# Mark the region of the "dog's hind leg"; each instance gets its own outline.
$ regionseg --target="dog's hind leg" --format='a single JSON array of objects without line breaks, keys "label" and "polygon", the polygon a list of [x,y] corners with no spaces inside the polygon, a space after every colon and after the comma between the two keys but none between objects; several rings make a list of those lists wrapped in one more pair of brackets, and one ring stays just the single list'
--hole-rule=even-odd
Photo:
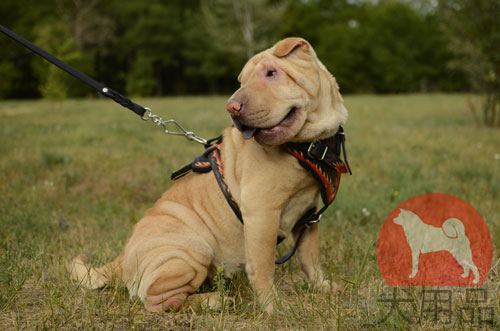
[{"label": "dog's hind leg", "polygon": [[[179,289],[180,293],[174,294],[164,293],[154,296],[148,296],[147,301],[145,304],[146,309],[150,311],[163,311],[165,310],[178,311],[179,309],[199,304],[208,306],[209,309],[214,310],[220,309],[222,305],[219,294],[218,292],[213,292],[194,294],[190,295],[182,289]],[[233,300],[229,297],[229,301]]]},{"label": "dog's hind leg", "polygon": [[473,272],[474,278],[473,283],[476,284],[479,282],[480,278],[480,276],[477,268],[472,261],[472,259],[469,261],[467,261],[459,264],[464,268],[464,272],[461,276],[463,277],[461,278],[466,278],[469,274],[471,270]]},{"label": "dog's hind leg", "polygon": [[474,275],[474,278],[473,283],[475,284],[479,283],[480,277],[479,272],[477,267],[472,263],[472,265],[470,267]]},{"label": "dog's hind leg", "polygon": [[463,264],[461,265],[464,270],[464,272],[461,276],[462,278],[466,278],[469,274],[470,273],[470,269],[467,265]]},{"label": "dog's hind leg", "polygon": [[207,299],[210,306],[210,300],[213,296],[207,295],[204,297],[190,297],[204,281],[208,273],[207,268],[199,264],[195,267],[191,264],[179,258],[175,258],[167,261],[159,267],[158,271],[160,275],[157,279],[152,282],[147,291],[147,295],[144,301],[145,308],[150,311],[162,311],[166,310],[177,311],[183,307],[187,307],[195,302],[202,301],[199,299]]},{"label": "dog's hind leg", "polygon": [[[198,304],[205,305],[207,305],[209,309],[214,310],[220,309],[222,305],[222,302],[220,296],[218,292],[206,292],[208,293],[204,293],[194,294],[192,295],[187,298],[187,305],[190,306]],[[234,300],[230,297],[226,298],[226,302],[230,301]]]},{"label": "dog's hind leg", "polygon": [[[460,263],[463,269],[464,269],[464,273],[460,276],[465,279],[466,278],[469,276],[471,269],[475,268],[475,266],[468,264],[470,263],[465,262],[464,264]],[[476,279],[478,280],[479,277],[476,277],[477,269],[476,267],[476,272],[473,271],[475,270],[472,270],[475,277],[474,281],[472,281],[476,284],[477,283]]]},{"label": "dog's hind leg", "polygon": [[471,270],[473,272],[474,278],[473,283],[476,284],[478,283],[480,279],[480,275],[479,274],[478,269],[474,263],[473,264],[472,255],[470,251],[470,250],[461,255],[459,255],[456,253],[452,255],[464,270],[464,273],[460,276],[463,278],[467,278],[469,275]]}]

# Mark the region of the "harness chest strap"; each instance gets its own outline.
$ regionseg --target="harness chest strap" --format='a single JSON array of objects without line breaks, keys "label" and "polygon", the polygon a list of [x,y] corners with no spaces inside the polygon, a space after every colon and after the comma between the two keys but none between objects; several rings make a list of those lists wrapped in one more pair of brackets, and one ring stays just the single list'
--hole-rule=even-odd
[{"label": "harness chest strap", "polygon": [[[347,160],[344,143],[345,139],[343,128],[340,126],[338,132],[330,138],[312,143],[288,143],[283,146],[284,150],[296,158],[301,166],[312,175],[318,185],[321,195],[323,203],[323,207],[318,211],[314,208],[309,209],[295,224],[292,231],[301,228],[293,248],[286,254],[274,262],[277,264],[282,264],[292,257],[296,251],[300,240],[305,232],[311,225],[320,221],[322,214],[335,199],[338,189],[340,181],[340,175],[347,172],[351,173]],[[206,150],[191,163],[172,174],[171,179],[179,179],[191,171],[202,173],[213,171],[217,182],[225,198],[238,219],[243,225],[243,220],[241,212],[236,202],[233,198],[225,181],[223,165],[221,161],[220,152],[220,146],[222,143],[222,136],[209,140],[205,146]],[[343,151],[345,163],[340,159],[341,148]],[[285,238],[278,238],[279,243]]]},{"label": "harness chest strap", "polygon": [[[312,175],[318,185],[323,203],[323,207],[317,212],[315,207],[309,210],[297,221],[292,230],[293,231],[301,228],[293,247],[287,254],[275,261],[275,264],[281,264],[285,262],[293,256],[304,233],[311,225],[320,221],[323,213],[335,199],[339,187],[341,173],[347,173],[352,174],[347,159],[345,148],[345,137],[343,129],[340,125],[337,133],[333,136],[324,140],[308,143],[288,143],[284,145],[285,150],[296,158],[301,166]],[[341,160],[340,155],[342,149],[345,163]]]},{"label": "harness chest strap", "polygon": [[241,212],[236,202],[233,198],[230,192],[224,176],[224,172],[220,154],[220,146],[222,143],[222,136],[209,140],[205,146],[206,148],[203,154],[199,156],[191,163],[182,168],[171,175],[171,179],[176,180],[184,176],[192,171],[198,173],[205,173],[213,171],[217,182],[226,200],[241,223],[243,224],[243,220]]}]

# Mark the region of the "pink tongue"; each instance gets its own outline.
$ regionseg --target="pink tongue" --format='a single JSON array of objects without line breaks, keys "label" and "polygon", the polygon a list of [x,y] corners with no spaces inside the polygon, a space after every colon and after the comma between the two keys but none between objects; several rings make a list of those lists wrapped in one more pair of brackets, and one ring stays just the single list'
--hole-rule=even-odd
[{"label": "pink tongue", "polygon": [[256,128],[245,128],[242,132],[242,134],[243,138],[247,140],[252,138],[254,135],[256,131]]}]

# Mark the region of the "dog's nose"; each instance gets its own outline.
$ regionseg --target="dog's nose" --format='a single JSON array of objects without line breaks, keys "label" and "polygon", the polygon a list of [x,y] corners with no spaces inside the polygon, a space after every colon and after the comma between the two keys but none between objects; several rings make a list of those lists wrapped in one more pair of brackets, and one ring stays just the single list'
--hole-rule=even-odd
[{"label": "dog's nose", "polygon": [[237,118],[240,117],[242,109],[243,109],[243,104],[236,100],[233,99],[229,100],[226,106],[227,111],[228,111],[233,118]]}]

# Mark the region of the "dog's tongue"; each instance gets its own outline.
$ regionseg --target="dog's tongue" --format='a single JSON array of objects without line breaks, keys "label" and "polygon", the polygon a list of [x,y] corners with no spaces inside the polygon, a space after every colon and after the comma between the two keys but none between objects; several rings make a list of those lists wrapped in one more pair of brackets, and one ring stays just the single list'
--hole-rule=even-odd
[{"label": "dog's tongue", "polygon": [[255,128],[246,127],[242,132],[242,137],[247,140],[252,138],[254,135],[257,129]]}]

